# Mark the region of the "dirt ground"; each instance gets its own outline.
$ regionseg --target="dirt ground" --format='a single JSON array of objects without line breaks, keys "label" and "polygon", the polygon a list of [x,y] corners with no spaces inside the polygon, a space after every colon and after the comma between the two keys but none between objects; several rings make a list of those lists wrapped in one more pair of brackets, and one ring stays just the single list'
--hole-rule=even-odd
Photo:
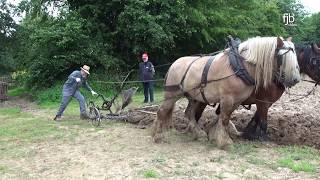
[{"label": "dirt ground", "polygon": [[[268,134],[273,142],[280,144],[291,144],[306,145],[320,149],[320,94],[320,89],[316,88],[315,92],[308,96],[303,98],[299,95],[305,95],[314,88],[314,84],[307,82],[301,82],[285,93],[277,102],[273,104],[269,111],[268,120]],[[253,105],[250,110],[240,107],[234,112],[231,119],[239,130],[243,130],[253,116],[256,110],[255,104]],[[173,126],[179,131],[184,131],[187,126],[188,121],[184,116],[184,112],[186,105],[186,100],[179,100],[176,106],[173,118]],[[200,121],[201,126],[205,129],[207,124],[217,121],[218,118],[215,114],[215,108],[207,107]],[[143,113],[134,113],[130,120],[135,121],[133,122],[139,121],[139,126],[143,127],[149,125],[153,122],[154,115],[147,115]],[[148,111],[156,112],[157,108],[149,108]]]},{"label": "dirt ground", "polygon": [[[278,160],[281,156],[276,149],[282,147],[277,144],[302,144],[319,148],[320,144],[319,98],[320,90],[318,88],[314,95],[295,101],[289,101],[298,97],[285,95],[272,106],[269,112],[269,135],[273,141],[262,143],[257,142],[252,144],[241,139],[235,141],[236,149],[229,151],[219,150],[215,145],[202,141],[194,141],[189,134],[182,133],[187,125],[187,121],[184,117],[183,112],[186,104],[185,100],[179,101],[175,109],[174,120],[174,126],[178,129],[167,132],[171,143],[159,144],[153,143],[150,134],[150,124],[155,118],[155,114],[135,113],[131,114],[130,121],[135,121],[135,124],[120,122],[103,122],[100,128],[71,126],[65,126],[57,123],[58,128],[75,129],[80,133],[74,138],[51,139],[37,143],[29,143],[25,148],[30,155],[15,159],[9,158],[1,159],[0,164],[5,164],[12,169],[4,175],[0,175],[0,179],[144,179],[148,178],[169,179],[318,179],[320,175],[320,170],[318,166],[315,173],[308,173],[304,172],[294,173],[289,169],[276,165]],[[18,99],[8,102],[6,106],[19,106],[25,111],[45,120],[51,120],[52,110],[38,109],[34,105]],[[243,128],[253,115],[255,107],[250,110],[239,109],[233,114],[232,119],[239,129]],[[314,86],[309,83],[301,82],[289,92],[303,94]],[[218,118],[213,115],[214,109],[207,108],[202,122]],[[155,111],[157,108],[152,108],[147,111]]]}]

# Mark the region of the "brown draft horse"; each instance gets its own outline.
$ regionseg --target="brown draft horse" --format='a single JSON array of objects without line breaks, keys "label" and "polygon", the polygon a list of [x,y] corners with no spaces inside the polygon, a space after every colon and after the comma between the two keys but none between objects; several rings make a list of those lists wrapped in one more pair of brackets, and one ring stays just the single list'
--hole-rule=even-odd
[{"label": "brown draft horse", "polygon": [[[164,140],[164,133],[171,123],[172,112],[176,101],[187,94],[190,99],[194,99],[189,102],[205,102],[204,97],[206,97],[206,101],[210,103],[219,103],[220,107],[220,115],[217,124],[209,130],[209,140],[215,140],[219,148],[228,147],[232,142],[228,132],[229,121],[231,113],[251,95],[256,90],[262,88],[266,89],[272,82],[275,77],[285,85],[289,87],[294,85],[300,81],[300,77],[299,68],[296,55],[294,51],[294,47],[293,43],[287,41],[283,41],[279,38],[275,37],[256,37],[248,40],[240,44],[239,51],[244,60],[244,65],[249,74],[254,78],[256,86],[247,86],[239,77],[235,76],[230,64],[227,52],[228,50],[215,56],[213,64],[209,68],[207,76],[207,86],[200,88],[199,84],[201,77],[201,72],[204,68],[206,63],[211,57],[206,56],[202,57],[183,57],[175,61],[168,70],[165,87],[174,86],[180,87],[174,91],[165,91],[165,100],[160,107],[157,113],[157,118],[154,123],[153,136],[155,142],[160,142]],[[195,108],[190,108],[190,122],[197,126],[195,115]],[[200,95],[202,90],[204,96]],[[277,62],[281,59],[282,63]]]},{"label": "brown draft horse", "polygon": [[[279,82],[274,81],[267,89],[260,88],[257,92],[252,93],[250,97],[246,101],[241,104],[245,105],[249,105],[256,104],[257,109],[254,116],[248,124],[244,130],[243,137],[250,140],[268,140],[267,129],[267,117],[268,111],[272,104],[278,100],[281,96],[285,90],[285,86]],[[320,48],[315,43],[310,46],[305,47],[301,46],[297,46],[295,49],[297,54],[298,63],[300,68],[300,73],[308,75],[312,79],[316,82],[320,82]],[[198,122],[207,104],[200,102],[189,102],[188,107],[186,111],[186,116],[190,116],[189,115],[190,108],[195,108],[195,117]],[[189,128],[196,139],[204,136],[202,131],[191,127],[195,126],[191,123]],[[219,113],[219,106],[216,112]],[[291,41],[291,38],[288,38],[288,41]]]},{"label": "brown draft horse", "polygon": [[[267,117],[268,111],[270,106],[280,98],[283,93],[285,89],[282,84],[274,84],[268,92],[261,92],[262,97],[257,96],[255,100],[252,96],[247,104],[256,104],[257,110],[254,116],[245,129],[243,134],[244,138],[250,139],[251,140],[255,139],[264,140],[268,140],[267,131]],[[297,54],[298,63],[300,68],[300,72],[307,75],[316,82],[320,82],[320,48],[315,43],[310,46],[306,47],[297,46],[296,50]]]}]

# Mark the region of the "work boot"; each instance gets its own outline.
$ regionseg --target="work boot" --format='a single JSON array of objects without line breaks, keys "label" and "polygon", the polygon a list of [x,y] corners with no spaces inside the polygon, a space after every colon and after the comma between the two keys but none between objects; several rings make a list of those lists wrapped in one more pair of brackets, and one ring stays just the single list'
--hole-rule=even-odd
[{"label": "work boot", "polygon": [[85,119],[90,119],[90,117],[86,114],[88,113],[82,113],[84,114],[80,114],[80,119],[87,120]]},{"label": "work boot", "polygon": [[60,121],[61,120],[61,116],[56,115],[53,120],[56,121]]}]

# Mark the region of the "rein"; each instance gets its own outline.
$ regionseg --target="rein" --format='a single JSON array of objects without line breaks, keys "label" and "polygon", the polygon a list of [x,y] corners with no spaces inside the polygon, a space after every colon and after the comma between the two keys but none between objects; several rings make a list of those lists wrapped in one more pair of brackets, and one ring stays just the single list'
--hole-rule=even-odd
[{"label": "rein", "polygon": [[289,96],[293,95],[295,96],[299,96],[301,97],[294,99],[288,101],[293,102],[307,97],[311,95],[311,94],[314,95],[316,88],[318,84],[318,82],[307,80],[301,80],[304,81],[312,83],[316,83],[315,84],[311,90],[307,91],[307,93],[305,94],[301,94],[303,95],[299,94],[291,93],[286,89],[285,91],[287,95],[288,94]]}]

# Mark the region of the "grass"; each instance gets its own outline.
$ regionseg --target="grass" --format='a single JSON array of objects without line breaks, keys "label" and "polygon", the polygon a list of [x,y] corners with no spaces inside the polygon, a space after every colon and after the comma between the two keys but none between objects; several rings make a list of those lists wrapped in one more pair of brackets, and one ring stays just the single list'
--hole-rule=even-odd
[{"label": "grass", "polygon": [[0,158],[14,158],[28,156],[33,155],[32,149],[27,147],[31,145],[40,141],[44,141],[63,138],[73,136],[77,134],[77,130],[69,129],[67,130],[59,128],[59,125],[52,121],[49,121],[35,117],[25,112],[22,112],[20,108],[2,108],[0,111]]},{"label": "grass", "polygon": [[287,158],[280,158],[278,162],[281,167],[286,167],[291,169],[292,171],[297,172],[303,171],[306,172],[315,173],[316,171],[316,166],[309,162],[305,161],[296,161],[290,157],[285,157]]},{"label": "grass", "polygon": [[232,154],[236,154],[242,157],[245,156],[249,155],[250,154],[255,153],[257,152],[257,148],[255,146],[254,142],[238,142],[240,143],[236,143],[232,146],[231,151]]},{"label": "grass", "polygon": [[[129,109],[130,107],[132,108],[144,106],[145,104],[142,103],[144,99],[144,95],[143,92],[137,92],[132,98],[133,102],[129,105]],[[40,108],[45,109],[49,109],[58,108],[60,104],[60,102],[58,101],[52,101],[40,100],[39,103]],[[100,106],[102,103],[103,102],[101,98],[97,98],[90,95],[92,94],[84,94],[85,97],[87,101],[87,103],[90,101],[94,101],[96,105]],[[79,106],[77,100],[73,98],[72,99],[70,103],[67,108],[67,111],[78,111]],[[155,100],[153,104],[158,104],[162,102],[163,100],[163,92],[161,91],[156,91],[155,90],[154,95]],[[117,102],[120,106],[122,102],[121,97],[120,96],[116,100],[116,104]],[[113,96],[114,95],[105,95],[108,100],[110,100]],[[114,106],[113,108],[112,106],[112,110],[115,110]]]},{"label": "grass", "polygon": [[[143,91],[139,91],[141,92],[138,92],[133,96],[132,101],[133,99],[132,106],[137,107],[141,106],[142,104],[143,106],[144,96]],[[162,102],[164,98],[163,97],[163,91],[161,90],[155,90],[154,93],[154,104],[158,104]]]},{"label": "grass", "polygon": [[4,116],[9,115],[9,116],[12,115],[10,116],[20,115],[21,111],[21,109],[17,107],[13,108],[1,108],[0,110],[0,114],[1,114],[0,116]]},{"label": "grass", "polygon": [[9,89],[8,92],[8,96],[20,96],[28,92],[27,91],[24,87],[15,87],[17,88]]},{"label": "grass", "polygon": [[[58,123],[26,113],[19,108],[4,108],[0,109],[0,159],[3,158],[9,159],[35,156],[37,152],[32,148],[39,142],[61,139],[74,138],[77,134],[85,132],[91,126],[89,122],[79,120],[79,106],[77,100],[72,100],[66,110],[65,115],[66,119]],[[243,157],[247,164],[262,166],[276,169],[272,167],[285,167],[290,169],[294,172],[303,172],[316,173],[320,164],[320,155],[319,151],[309,147],[290,146],[286,146],[275,148],[278,156],[270,161],[266,158],[257,156],[259,154],[256,142],[239,142],[234,144],[231,150],[225,155],[210,158],[210,162],[223,163],[227,160],[236,160]],[[44,101],[38,106],[49,110],[45,112],[50,112],[55,113],[59,106],[59,102],[51,101]],[[169,164],[167,157],[162,154],[158,154],[151,160],[154,166],[161,166]],[[162,176],[156,169],[147,169],[139,172],[139,175],[148,178],[158,178]],[[173,141],[184,142],[189,142],[193,139],[190,135],[175,133],[175,136],[171,136]],[[143,92],[137,92],[133,98],[133,103],[129,106],[134,107],[139,107],[144,98]],[[160,103],[163,99],[163,93],[160,91],[155,91],[155,103]],[[12,170],[11,167],[0,164],[0,175]],[[195,161],[191,164],[193,168],[200,166],[200,162]],[[18,95],[24,91],[20,89],[10,93]],[[223,173],[214,176],[219,179],[224,179]],[[182,170],[175,171],[175,175],[183,174]],[[194,175],[193,170],[187,172],[190,176]],[[208,144],[207,146],[215,149],[215,145]],[[246,167],[242,167],[241,171],[245,171]],[[177,165],[177,168],[182,168],[182,165]],[[92,98],[90,94],[87,98]],[[98,130],[99,128],[94,128]]]},{"label": "grass", "polygon": [[316,160],[320,161],[320,151],[310,147],[304,146],[298,146],[292,145],[294,146],[285,146],[275,149],[280,153],[286,155],[288,155],[295,160],[299,160],[303,159],[308,160]]},{"label": "grass", "polygon": [[143,176],[146,178],[156,178],[158,175],[156,171],[151,169],[150,170],[146,170],[143,172]]},{"label": "grass", "polygon": [[247,158],[247,162],[251,163],[249,164],[260,165],[267,165],[267,164],[266,160],[259,158],[255,155],[254,156],[250,156]]},{"label": "grass", "polygon": [[320,152],[310,147],[302,146],[284,146],[286,147],[282,147],[275,149],[281,154],[281,158],[278,159],[278,165],[282,167],[286,167],[290,169],[295,172],[299,172],[301,171],[305,172],[314,173],[318,170],[315,168],[320,166]]},{"label": "grass", "polygon": [[0,174],[2,174],[6,173],[9,169],[8,167],[4,165],[0,165]]}]

